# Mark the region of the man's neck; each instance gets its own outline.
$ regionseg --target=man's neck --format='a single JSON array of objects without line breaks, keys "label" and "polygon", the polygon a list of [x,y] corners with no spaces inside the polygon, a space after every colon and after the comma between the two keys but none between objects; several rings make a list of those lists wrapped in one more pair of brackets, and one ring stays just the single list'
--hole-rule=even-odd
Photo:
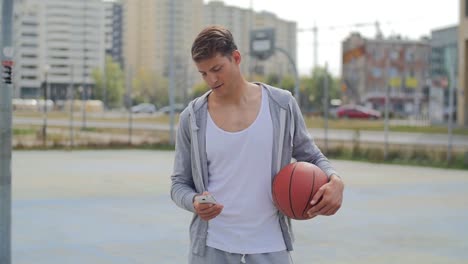
[{"label": "man's neck", "polygon": [[234,88],[229,95],[220,97],[213,98],[217,104],[218,103],[225,105],[242,105],[248,103],[252,96],[251,95],[256,92],[255,91],[255,84],[247,82],[244,78],[237,84],[235,84]]}]

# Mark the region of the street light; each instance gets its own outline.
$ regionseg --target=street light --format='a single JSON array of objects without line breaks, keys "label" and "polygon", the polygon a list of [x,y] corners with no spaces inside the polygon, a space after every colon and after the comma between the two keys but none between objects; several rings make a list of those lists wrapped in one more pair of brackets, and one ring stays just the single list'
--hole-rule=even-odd
[{"label": "street light", "polygon": [[44,67],[44,98],[43,117],[43,126],[42,130],[43,140],[43,147],[46,148],[47,146],[47,111],[48,111],[47,107],[48,95],[50,91],[49,92],[49,87],[48,74],[50,70],[50,66],[46,64]]}]

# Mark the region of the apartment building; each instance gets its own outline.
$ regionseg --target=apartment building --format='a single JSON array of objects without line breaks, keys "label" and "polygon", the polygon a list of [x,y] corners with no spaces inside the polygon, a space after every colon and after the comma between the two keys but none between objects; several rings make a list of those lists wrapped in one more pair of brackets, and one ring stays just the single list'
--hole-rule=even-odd
[{"label": "apartment building", "polygon": [[[124,25],[123,29],[124,35],[124,48],[125,68],[127,73],[137,74],[140,71],[147,71],[154,75],[168,78],[170,61],[169,60],[170,50],[172,49],[174,53],[174,60],[176,71],[176,98],[186,97],[188,89],[192,88],[195,78],[196,70],[193,65],[190,54],[191,45],[198,32],[202,29],[203,23],[203,0],[126,0],[123,2],[124,12]],[[170,46],[170,32],[171,24],[170,19],[172,5],[175,17],[173,26],[174,34],[172,34],[174,44]]]},{"label": "apartment building", "polygon": [[[431,80],[430,87],[430,93],[431,119],[435,122],[442,122],[448,118],[449,110],[450,88],[450,69],[453,68],[455,79],[456,81],[458,78],[458,26],[453,26],[439,29],[432,30],[430,44],[431,48],[430,65],[430,76]],[[453,110],[456,110],[457,92],[456,94],[457,84],[454,82],[453,103]]]},{"label": "apartment building", "polygon": [[468,0],[460,0],[460,11],[458,31],[458,57],[460,58],[458,62],[458,78],[457,101],[457,124],[461,126],[468,126]]},{"label": "apartment building", "polygon": [[104,65],[104,6],[102,1],[95,0],[70,1],[66,0],[17,0],[14,6],[14,35],[13,39],[15,51],[14,82],[14,97],[29,98],[41,98],[46,84],[51,88],[49,98],[56,100],[66,98],[68,87],[81,87],[80,91],[88,91],[88,97],[92,94],[93,81],[91,76],[93,69],[98,68],[102,69]]},{"label": "apartment building", "polygon": [[249,55],[249,45],[250,37],[249,32],[254,28],[253,23],[254,13],[248,9],[232,6],[225,5],[223,1],[212,1],[204,5],[204,26],[213,25],[221,25],[227,27],[231,32],[235,40],[237,45],[243,56],[243,61],[240,68],[246,76],[252,67],[250,67],[251,59]]},{"label": "apartment building", "polygon": [[211,1],[205,5],[204,22],[205,25],[222,25],[230,29],[235,39],[239,49],[244,56],[244,61],[242,65],[242,71],[248,78],[252,72],[263,75],[276,74],[282,76],[286,74],[294,74],[288,58],[284,54],[277,52],[266,61],[261,61],[254,59],[249,56],[250,48],[250,31],[256,29],[274,28],[275,34],[275,46],[286,50],[295,62],[297,57],[296,38],[297,26],[295,22],[288,21],[278,18],[275,14],[268,12],[254,12],[249,9],[226,5],[223,1]]},{"label": "apartment building", "polygon": [[[3,22],[1,18],[0,21],[0,45],[2,45],[2,35],[3,37],[2,30],[2,24]],[[4,13],[2,12],[3,8],[3,4],[0,4],[0,14]]]},{"label": "apartment building", "polygon": [[418,115],[427,112],[427,82],[429,78],[429,65],[430,49],[429,40],[425,39],[419,40],[411,40],[402,38],[398,36],[372,39],[362,37],[359,33],[353,33],[342,42],[342,70],[343,86],[345,91],[343,100],[350,103],[365,104],[376,109],[383,111],[387,86],[389,90],[390,108],[393,113],[404,115]]},{"label": "apartment building", "polygon": [[105,39],[105,50],[106,54],[110,56],[123,68],[124,64],[123,57],[123,10],[121,1],[104,1],[104,9],[105,15],[104,19]]}]

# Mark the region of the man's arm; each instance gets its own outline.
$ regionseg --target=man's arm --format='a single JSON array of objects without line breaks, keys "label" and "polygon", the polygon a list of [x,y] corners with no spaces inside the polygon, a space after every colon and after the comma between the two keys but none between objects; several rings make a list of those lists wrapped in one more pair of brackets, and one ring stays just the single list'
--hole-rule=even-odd
[{"label": "man's arm", "polygon": [[291,99],[292,107],[292,116],[294,124],[293,144],[293,148],[292,157],[299,161],[303,161],[308,162],[314,164],[320,168],[329,177],[333,174],[337,174],[337,173],[325,155],[321,151],[315,143],[307,128],[301,111],[294,98]]},{"label": "man's arm", "polygon": [[173,172],[171,176],[171,191],[170,191],[172,200],[180,207],[189,211],[196,212],[193,203],[193,199],[197,194],[195,190],[195,187],[192,176],[191,155],[191,144],[189,118],[188,111],[184,111],[180,116],[179,127],[177,133],[175,149],[175,155]]}]

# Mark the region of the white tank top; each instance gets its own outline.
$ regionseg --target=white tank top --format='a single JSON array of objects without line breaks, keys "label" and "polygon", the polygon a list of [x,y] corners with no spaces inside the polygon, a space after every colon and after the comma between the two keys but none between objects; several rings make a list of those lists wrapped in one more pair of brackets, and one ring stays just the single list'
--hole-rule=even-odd
[{"label": "white tank top", "polygon": [[208,222],[208,230],[207,245],[230,253],[249,254],[276,252],[286,249],[279,223],[277,211],[273,203],[271,188],[271,177],[273,138],[272,123],[267,96],[262,87],[261,108],[254,122],[244,130],[237,132],[228,132],[221,129],[215,124],[208,113],[206,137],[206,148],[208,160],[208,170],[209,176],[208,191],[213,194],[216,200],[225,206],[222,213]]}]

